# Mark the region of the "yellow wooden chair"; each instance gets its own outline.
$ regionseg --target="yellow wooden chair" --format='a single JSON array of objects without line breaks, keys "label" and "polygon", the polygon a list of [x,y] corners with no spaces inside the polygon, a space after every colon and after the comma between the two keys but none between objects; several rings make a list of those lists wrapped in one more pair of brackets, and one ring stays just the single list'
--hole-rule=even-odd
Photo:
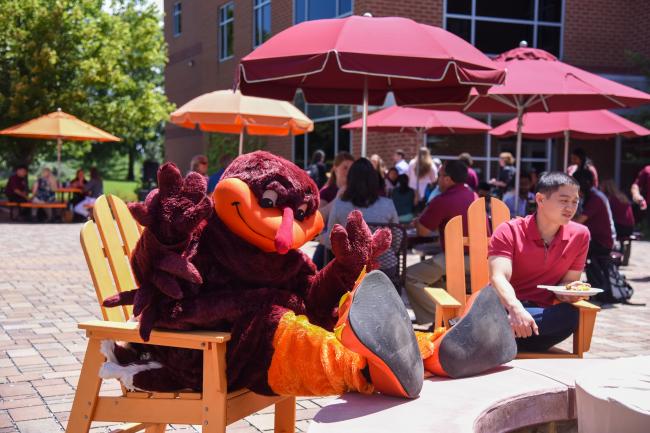
[{"label": "yellow wooden chair", "polygon": [[[436,304],[435,327],[449,327],[448,320],[461,315],[468,297],[466,288],[464,252],[466,246],[469,250],[470,276],[471,293],[474,293],[489,284],[488,249],[489,236],[487,231],[485,197],[472,202],[468,210],[468,237],[463,236],[462,216],[453,217],[444,228],[446,272],[446,290],[438,288],[425,288],[429,295]],[[544,353],[518,353],[517,358],[558,358],[563,357],[580,358],[589,350],[597,313],[600,308],[588,302],[581,301],[573,304],[579,311],[579,325],[573,337],[573,351],[569,353],[556,348]],[[495,198],[491,198],[492,232],[502,223],[510,219],[509,210],[503,202]]]},{"label": "yellow wooden chair", "polygon": [[[81,323],[78,327],[86,331],[88,342],[76,393],[66,431],[70,433],[88,432],[93,421],[126,423],[121,432],[132,432],[145,429],[147,433],[163,433],[167,424],[188,424],[201,425],[203,432],[225,432],[226,426],[271,405],[275,404],[275,433],[295,432],[295,397],[259,395],[248,390],[241,390],[231,393],[227,392],[225,355],[227,342],[230,338],[229,333],[206,331],[181,332],[154,330],[148,343],[140,339],[137,322],[127,322],[133,311],[130,307],[101,308],[104,320]],[[98,374],[105,357],[100,353],[100,342],[105,339],[200,350],[203,351],[203,392],[154,393],[146,392],[127,392],[123,387],[121,396],[99,396],[102,380]],[[81,243],[100,305],[104,299],[119,292],[136,288],[129,259],[143,229],[132,217],[123,201],[113,195],[103,195],[96,201],[93,211],[94,221],[86,222],[81,231]]]}]

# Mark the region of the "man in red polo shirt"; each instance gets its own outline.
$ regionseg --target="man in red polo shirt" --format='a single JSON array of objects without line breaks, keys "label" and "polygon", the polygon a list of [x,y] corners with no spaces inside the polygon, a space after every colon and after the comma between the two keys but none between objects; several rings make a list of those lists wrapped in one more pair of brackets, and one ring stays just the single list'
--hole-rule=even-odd
[{"label": "man in red polo shirt", "polygon": [[[467,233],[467,211],[472,202],[479,197],[465,184],[467,179],[468,167],[462,162],[458,160],[448,161],[439,171],[438,184],[441,194],[435,197],[428,205],[424,212],[415,223],[419,236],[429,236],[436,230],[440,233],[441,245],[444,252],[444,228],[448,221],[458,215],[463,215],[464,232]],[[436,306],[424,290],[425,287],[435,286],[445,273],[444,253],[440,253],[429,259],[411,266],[407,268],[405,286],[410,305],[415,314],[417,323],[421,324],[433,322]]]},{"label": "man in red polo shirt", "polygon": [[578,310],[569,303],[586,298],[578,296],[557,296],[552,292],[536,287],[541,284],[553,285],[578,284],[584,267],[589,245],[589,230],[584,226],[572,221],[577,209],[579,200],[579,186],[575,179],[561,172],[550,172],[539,179],[536,196],[537,212],[524,218],[515,219],[502,224],[495,231],[489,242],[489,258],[491,281],[509,315],[510,322],[514,332],[519,350],[536,352],[545,351],[567,338],[576,330],[579,315]]}]

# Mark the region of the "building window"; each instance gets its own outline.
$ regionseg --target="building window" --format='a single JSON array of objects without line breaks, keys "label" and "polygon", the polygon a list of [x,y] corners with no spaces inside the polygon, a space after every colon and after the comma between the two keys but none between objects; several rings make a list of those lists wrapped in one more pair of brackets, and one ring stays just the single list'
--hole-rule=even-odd
[{"label": "building window", "polygon": [[303,21],[332,18],[338,18],[352,15],[353,7],[353,0],[294,0],[294,25]]},{"label": "building window", "polygon": [[230,2],[220,7],[219,12],[219,60],[222,61],[233,57],[234,53],[234,3]]},{"label": "building window", "polygon": [[253,48],[254,48],[260,45],[270,38],[271,34],[271,0],[253,0]]},{"label": "building window", "polygon": [[301,92],[298,92],[294,100],[295,105],[314,121],[314,129],[311,133],[294,137],[293,144],[293,160],[298,166],[306,168],[314,151],[321,149],[326,153],[326,161],[330,166],[337,152],[345,151],[349,152],[351,143],[350,131],[341,127],[351,121],[351,111],[349,106],[337,105],[326,105],[306,104]]},{"label": "building window", "polygon": [[561,58],[562,54],[563,0],[519,0],[515,1],[507,0],[447,0],[444,21],[446,29],[468,41],[484,52],[490,55],[495,55],[519,46],[520,41],[526,40],[530,46],[543,49]]},{"label": "building window", "polygon": [[173,5],[173,33],[174,37],[180,36],[182,32],[182,5],[179,1]]}]

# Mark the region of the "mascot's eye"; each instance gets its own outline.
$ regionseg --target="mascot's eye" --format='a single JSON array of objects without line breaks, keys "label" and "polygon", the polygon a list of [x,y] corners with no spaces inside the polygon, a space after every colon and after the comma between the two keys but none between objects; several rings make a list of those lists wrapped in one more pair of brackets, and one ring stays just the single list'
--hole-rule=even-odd
[{"label": "mascot's eye", "polygon": [[272,190],[266,190],[263,194],[260,202],[260,206],[263,208],[270,208],[275,207],[278,196],[277,192]]},{"label": "mascot's eye", "polygon": [[307,205],[303,204],[297,209],[294,215],[295,219],[299,221],[303,221],[304,220],[307,208]]}]

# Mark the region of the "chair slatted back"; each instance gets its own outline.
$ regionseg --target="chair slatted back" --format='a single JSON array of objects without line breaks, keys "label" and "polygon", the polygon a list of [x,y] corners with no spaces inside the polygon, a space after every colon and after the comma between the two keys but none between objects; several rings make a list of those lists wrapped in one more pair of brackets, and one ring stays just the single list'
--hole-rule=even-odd
[{"label": "chair slatted back", "polygon": [[[378,228],[387,228],[391,230],[392,240],[389,249],[394,252],[397,263],[396,274],[389,276],[400,293],[405,283],[406,272],[407,244],[408,240],[406,228],[403,224],[397,223],[382,223],[366,222],[373,234]],[[380,256],[378,261],[381,269],[395,265],[389,257],[385,255]]]},{"label": "chair slatted back", "polygon": [[[481,198],[474,201],[467,210],[467,237],[463,236],[462,216],[455,217],[447,223],[444,229],[447,291],[464,306],[466,299],[466,293],[464,247],[468,247],[469,252],[470,278],[471,293],[474,293],[489,284],[488,247],[489,239],[485,198]],[[491,197],[491,226],[492,232],[502,223],[510,219],[509,209],[501,200]]]},{"label": "chair slatted back", "polygon": [[93,210],[93,221],[87,221],[81,231],[81,243],[91,275],[104,320],[119,321],[127,321],[132,315],[132,307],[114,308],[107,309],[102,306],[102,302],[107,298],[117,293],[131,290],[136,288],[136,283],[132,274],[130,264],[130,257],[139,238],[141,229],[131,215],[123,201],[116,196],[108,195],[101,195],[95,203]]},{"label": "chair slatted back", "polygon": [[445,249],[446,279],[446,287],[449,294],[461,303],[464,308],[466,298],[465,267],[464,251],[465,239],[463,235],[463,229],[462,216],[458,215],[450,220],[446,225],[444,229]]}]

